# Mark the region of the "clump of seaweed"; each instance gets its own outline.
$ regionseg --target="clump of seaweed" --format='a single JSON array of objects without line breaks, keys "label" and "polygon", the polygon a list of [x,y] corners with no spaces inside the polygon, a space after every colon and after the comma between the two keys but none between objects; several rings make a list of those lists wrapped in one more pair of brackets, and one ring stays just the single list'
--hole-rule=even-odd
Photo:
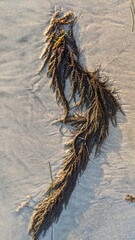
[{"label": "clump of seaweed", "polygon": [[[67,12],[64,16],[60,17],[61,13],[60,11],[57,11],[54,15],[52,19],[49,27],[46,33],[44,34],[47,36],[46,41],[47,44],[40,57],[44,59],[41,67],[39,71],[40,74],[46,66],[48,64],[47,76],[52,78],[50,85],[50,86],[56,94],[56,97],[57,103],[62,105],[64,109],[64,113],[65,117],[65,119],[69,112],[69,103],[66,98],[64,90],[65,90],[65,84],[68,77],[70,73],[70,52],[74,53],[74,58],[79,59],[79,52],[76,45],[73,34],[73,25],[75,24],[76,18],[72,12]],[[68,25],[66,30],[65,25]]]},{"label": "clump of seaweed", "polygon": [[[76,21],[76,18],[72,12],[67,13],[63,17],[59,17],[61,11],[57,11],[51,21],[51,24],[46,33],[47,37],[46,41],[47,44],[40,57],[44,59],[41,67],[38,73],[41,73],[48,63],[47,76],[51,78],[50,86],[56,94],[56,99],[58,104],[63,106],[64,110],[65,120],[69,113],[70,108],[69,105],[72,99],[75,101],[75,106],[80,106],[83,108],[84,105],[90,105],[90,99],[89,95],[90,91],[90,86],[89,82],[95,73],[89,73],[80,65],[79,60],[79,51],[76,44],[73,33],[73,27]],[[68,101],[65,92],[65,88],[67,79],[70,79],[71,83],[71,95]],[[80,101],[76,103],[76,97],[78,93],[80,97]],[[69,25],[65,31],[64,24]]]},{"label": "clump of seaweed", "polygon": [[[57,102],[63,104],[65,117],[58,121],[63,122],[74,127],[73,135],[71,141],[65,146],[69,149],[60,172],[54,179],[47,192],[45,197],[37,206],[33,215],[29,231],[32,236],[32,240],[38,240],[40,235],[41,234],[45,234],[48,229],[53,223],[58,221],[63,208],[67,206],[70,197],[75,187],[79,175],[81,175],[86,168],[88,162],[92,151],[95,147],[95,155],[99,152],[102,145],[106,139],[109,133],[109,129],[110,121],[116,128],[117,122],[116,115],[118,111],[122,112],[121,106],[115,96],[115,92],[110,90],[106,80],[101,81],[100,73],[98,69],[92,73],[83,68],[79,62],[79,53],[73,35],[73,25],[75,22],[75,18],[72,12],[67,13],[62,17],[60,17],[60,12],[56,12],[51,22],[51,24],[46,34],[51,38],[46,41],[49,41],[46,51],[41,55],[45,57],[44,64],[41,70],[44,68],[47,62],[49,64],[47,72],[48,76],[52,78],[51,83],[51,87],[56,94]],[[71,82],[71,95],[69,100],[66,99],[65,90],[65,81],[69,78]],[[74,100],[76,107],[81,109],[81,113],[77,113],[76,109],[72,115],[69,114],[71,100]],[[62,25],[70,25],[67,32]],[[50,37],[53,34],[54,38]],[[75,97],[78,96],[79,100]]]}]

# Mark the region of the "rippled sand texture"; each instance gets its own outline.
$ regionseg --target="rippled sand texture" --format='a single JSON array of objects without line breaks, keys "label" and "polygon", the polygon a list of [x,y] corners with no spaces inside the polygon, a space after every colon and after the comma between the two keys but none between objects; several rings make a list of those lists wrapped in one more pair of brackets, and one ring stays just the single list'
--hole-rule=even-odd
[{"label": "rippled sand texture", "polygon": [[[119,115],[118,120],[119,124],[117,129],[111,127],[108,141],[104,144],[100,156],[90,162],[85,172],[79,181],[66,210],[64,210],[58,223],[54,225],[54,240],[109,240],[135,240],[135,204],[124,201],[125,194],[135,195],[135,100],[135,33],[131,32],[132,21],[129,1],[122,0],[112,1],[99,0],[89,1],[77,0],[53,1],[41,0],[25,1],[0,1],[1,26],[0,31],[0,50],[1,54],[0,61],[0,210],[0,240],[29,240],[30,238],[27,234],[27,228],[35,205],[41,198],[43,193],[47,188],[50,182],[50,177],[48,161],[52,164],[53,176],[57,173],[63,161],[64,153],[63,144],[65,139],[59,131],[59,126],[49,124],[63,113],[58,107],[53,94],[49,87],[49,79],[45,77],[36,75],[41,62],[38,58],[43,48],[43,32],[48,25],[51,11],[54,11],[54,6],[61,6],[66,10],[74,10],[80,18],[75,30],[77,42],[81,52],[81,63],[91,70],[101,65],[104,74],[108,76],[118,90],[126,117]],[[51,228],[47,233],[45,240],[51,240]]]}]

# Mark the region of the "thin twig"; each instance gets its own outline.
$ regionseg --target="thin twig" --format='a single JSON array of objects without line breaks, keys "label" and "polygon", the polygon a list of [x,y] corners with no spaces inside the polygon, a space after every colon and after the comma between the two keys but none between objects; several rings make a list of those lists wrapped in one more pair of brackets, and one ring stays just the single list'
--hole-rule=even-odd
[{"label": "thin twig", "polygon": [[[53,177],[51,164],[49,161],[49,166],[50,174],[51,182],[52,186],[50,195],[54,194],[53,193]],[[52,229],[51,236],[51,240],[55,239],[53,238],[54,234],[53,223],[52,225]]]},{"label": "thin twig", "polygon": [[52,170],[51,163],[49,161],[49,165],[50,175],[52,184],[53,186],[53,179]]},{"label": "thin twig", "polygon": [[132,34],[134,31],[134,10],[132,6],[130,4],[130,8],[132,17],[133,24],[132,22]]},{"label": "thin twig", "polygon": [[134,14],[135,13],[135,9],[134,0],[131,0],[131,2],[133,9]]}]

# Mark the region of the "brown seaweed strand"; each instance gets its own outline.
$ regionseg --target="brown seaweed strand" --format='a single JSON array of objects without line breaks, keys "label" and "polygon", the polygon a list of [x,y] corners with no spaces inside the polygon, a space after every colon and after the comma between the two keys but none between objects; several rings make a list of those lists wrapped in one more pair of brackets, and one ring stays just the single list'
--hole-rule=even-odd
[{"label": "brown seaweed strand", "polygon": [[[77,125],[75,138],[68,143],[69,153],[66,158],[63,166],[59,175],[53,179],[53,183],[48,190],[47,195],[37,207],[33,216],[31,224],[29,231],[32,235],[32,240],[38,240],[41,233],[45,234],[47,230],[52,224],[53,222],[57,222],[63,209],[68,203],[70,197],[75,187],[78,176],[82,174],[86,167],[89,160],[89,155],[92,151],[95,146],[96,148],[96,153],[98,153],[108,134],[110,121],[115,125],[117,111],[121,109],[119,104],[105,83],[101,83],[96,78],[91,81],[93,90],[93,94],[91,96],[91,104],[89,108],[86,112],[84,117],[80,120],[79,116],[74,116],[73,119],[67,117],[67,121],[70,120],[74,126]],[[50,197],[50,192],[51,190],[53,193]]]},{"label": "brown seaweed strand", "polygon": [[[64,111],[65,119],[69,112],[69,104],[66,98],[64,90],[65,90],[65,83],[69,75],[70,71],[69,53],[71,48],[73,48],[72,52],[73,51],[75,51],[74,56],[77,52],[78,55],[77,48],[75,45],[75,43],[73,44],[73,33],[71,34],[72,31],[72,24],[75,20],[74,14],[71,12],[66,13],[63,17],[59,18],[60,13],[58,10],[54,16],[51,21],[50,27],[49,27],[47,33],[46,31],[47,38],[46,40],[47,44],[46,48],[43,51],[40,57],[44,59],[41,67],[39,71],[40,74],[46,66],[48,64],[47,76],[52,77],[51,81],[50,86],[56,94],[56,98],[58,105],[62,104],[64,108]],[[72,34],[72,41],[69,41],[69,37],[67,37],[67,32],[60,26],[66,24],[70,24],[70,34],[71,36]],[[71,22],[70,20],[71,17]]]},{"label": "brown seaweed strand", "polygon": [[[43,52],[41,56],[44,60],[43,64],[39,72],[41,72],[45,67],[48,62],[48,67],[47,76],[52,77],[52,80],[50,86],[56,94],[57,104],[61,103],[64,107],[64,113],[66,118],[69,112],[69,104],[72,99],[76,102],[76,94],[78,93],[80,97],[79,103],[78,101],[75,106],[83,108],[86,104],[86,108],[90,103],[90,99],[89,95],[90,89],[90,84],[88,84],[88,74],[86,70],[82,68],[79,62],[79,52],[76,45],[73,34],[73,27],[75,19],[70,25],[69,31],[66,33],[64,29],[60,28],[57,29],[56,23],[60,25],[61,20],[54,17],[51,24],[54,24],[54,31],[50,35],[51,40],[47,37],[48,44],[46,48]],[[65,82],[70,74],[71,88],[71,96],[69,102],[67,100],[65,94]],[[68,13],[67,16],[70,17],[72,13]],[[58,73],[56,77],[56,72]],[[65,61],[66,58],[66,63]]]},{"label": "brown seaweed strand", "polygon": [[[64,113],[66,117],[66,123],[67,123],[75,127],[72,140],[67,145],[69,152],[65,160],[60,173],[54,179],[48,190],[45,198],[39,203],[34,212],[29,230],[29,232],[32,236],[32,240],[38,240],[40,235],[41,234],[45,234],[47,230],[53,223],[58,221],[63,208],[67,205],[70,197],[75,187],[79,175],[81,175],[86,168],[91,153],[94,147],[96,148],[96,155],[100,150],[102,145],[106,139],[109,132],[109,126],[111,121],[114,126],[117,124],[116,117],[117,112],[122,110],[112,91],[108,87],[106,81],[100,82],[99,72],[90,73],[82,67],[78,61],[79,57],[75,49],[76,48],[71,39],[73,35],[72,33],[68,35],[62,32],[60,25],[73,23],[69,13],[68,17],[58,18],[59,13],[52,21],[49,29],[47,35],[50,36],[55,32],[55,40],[50,43],[51,49],[43,55],[49,56],[50,61],[48,70],[52,77],[51,86],[56,93],[56,97],[58,104],[61,103],[64,107]],[[71,84],[72,88],[71,99],[75,99],[76,94],[78,93],[80,98],[76,105],[82,108],[86,104],[86,112],[81,116],[75,112],[73,116],[68,116],[69,108],[69,104],[65,97],[63,81],[65,82],[68,76],[70,76]],[[55,31],[61,34],[59,37]]]},{"label": "brown seaweed strand", "polygon": [[[77,157],[75,153],[69,154],[71,155],[66,158],[63,168],[59,177],[54,180],[57,181],[53,184],[56,186],[55,191],[53,187],[53,194],[44,199],[37,207],[33,216],[31,224],[29,231],[29,233],[32,233],[32,240],[37,240],[39,237],[41,233],[46,233],[47,229],[51,226],[53,222],[57,222],[62,211],[64,206],[68,205],[68,201],[73,190],[75,188],[76,182],[79,172],[81,173],[86,167],[88,161],[89,160],[84,158],[88,157],[88,156],[86,148],[82,146],[81,150]],[[82,161],[81,160],[82,157]]]},{"label": "brown seaweed strand", "polygon": [[[64,109],[64,114],[65,118],[67,117],[69,110],[69,105],[64,93],[62,83],[61,74],[58,72],[60,72],[59,70],[60,60],[57,56],[56,59],[56,65],[54,70],[53,70],[54,72],[52,77],[53,81],[50,86],[52,87],[56,94],[56,98],[58,105],[61,104],[62,104],[62,105]],[[59,56],[60,58],[60,55]]]}]

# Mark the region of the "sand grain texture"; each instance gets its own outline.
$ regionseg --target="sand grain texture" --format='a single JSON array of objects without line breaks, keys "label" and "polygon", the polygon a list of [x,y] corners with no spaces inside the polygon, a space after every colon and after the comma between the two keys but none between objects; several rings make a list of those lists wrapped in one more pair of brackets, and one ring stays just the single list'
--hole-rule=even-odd
[{"label": "sand grain texture", "polygon": [[[67,207],[63,212],[57,225],[54,225],[55,240],[97,240],[101,239],[108,240],[135,240],[135,204],[124,201],[123,196],[129,194],[135,196],[135,191],[134,187],[135,177],[135,100],[134,96],[135,90],[135,64],[134,60],[135,52],[135,35],[131,31],[132,21],[129,1],[113,1],[108,2],[104,0],[96,1],[69,0],[61,1],[26,1],[5,1],[0,2],[1,25],[0,34],[0,48],[1,52],[0,67],[0,137],[0,217],[0,239],[19,240],[29,240],[30,238],[27,234],[27,227],[35,204],[41,199],[43,191],[47,189],[50,182],[50,177],[48,161],[51,163],[54,176],[63,162],[64,152],[62,144],[65,140],[58,130],[58,126],[50,125],[62,112],[56,104],[55,97],[49,87],[49,80],[36,75],[41,62],[38,58],[43,47],[43,32],[47,26],[51,11],[55,5],[61,6],[66,10],[71,10],[82,16],[76,27],[75,32],[78,46],[82,52],[81,63],[91,70],[101,64],[105,74],[109,76],[110,80],[114,81],[114,85],[119,91],[126,117],[118,116],[119,125],[116,129],[111,126],[109,139],[103,146],[101,155],[90,162],[85,172],[80,179]],[[28,200],[28,195],[33,196],[17,214],[16,210],[20,205]],[[47,233],[45,240],[50,240],[51,228]]]}]

